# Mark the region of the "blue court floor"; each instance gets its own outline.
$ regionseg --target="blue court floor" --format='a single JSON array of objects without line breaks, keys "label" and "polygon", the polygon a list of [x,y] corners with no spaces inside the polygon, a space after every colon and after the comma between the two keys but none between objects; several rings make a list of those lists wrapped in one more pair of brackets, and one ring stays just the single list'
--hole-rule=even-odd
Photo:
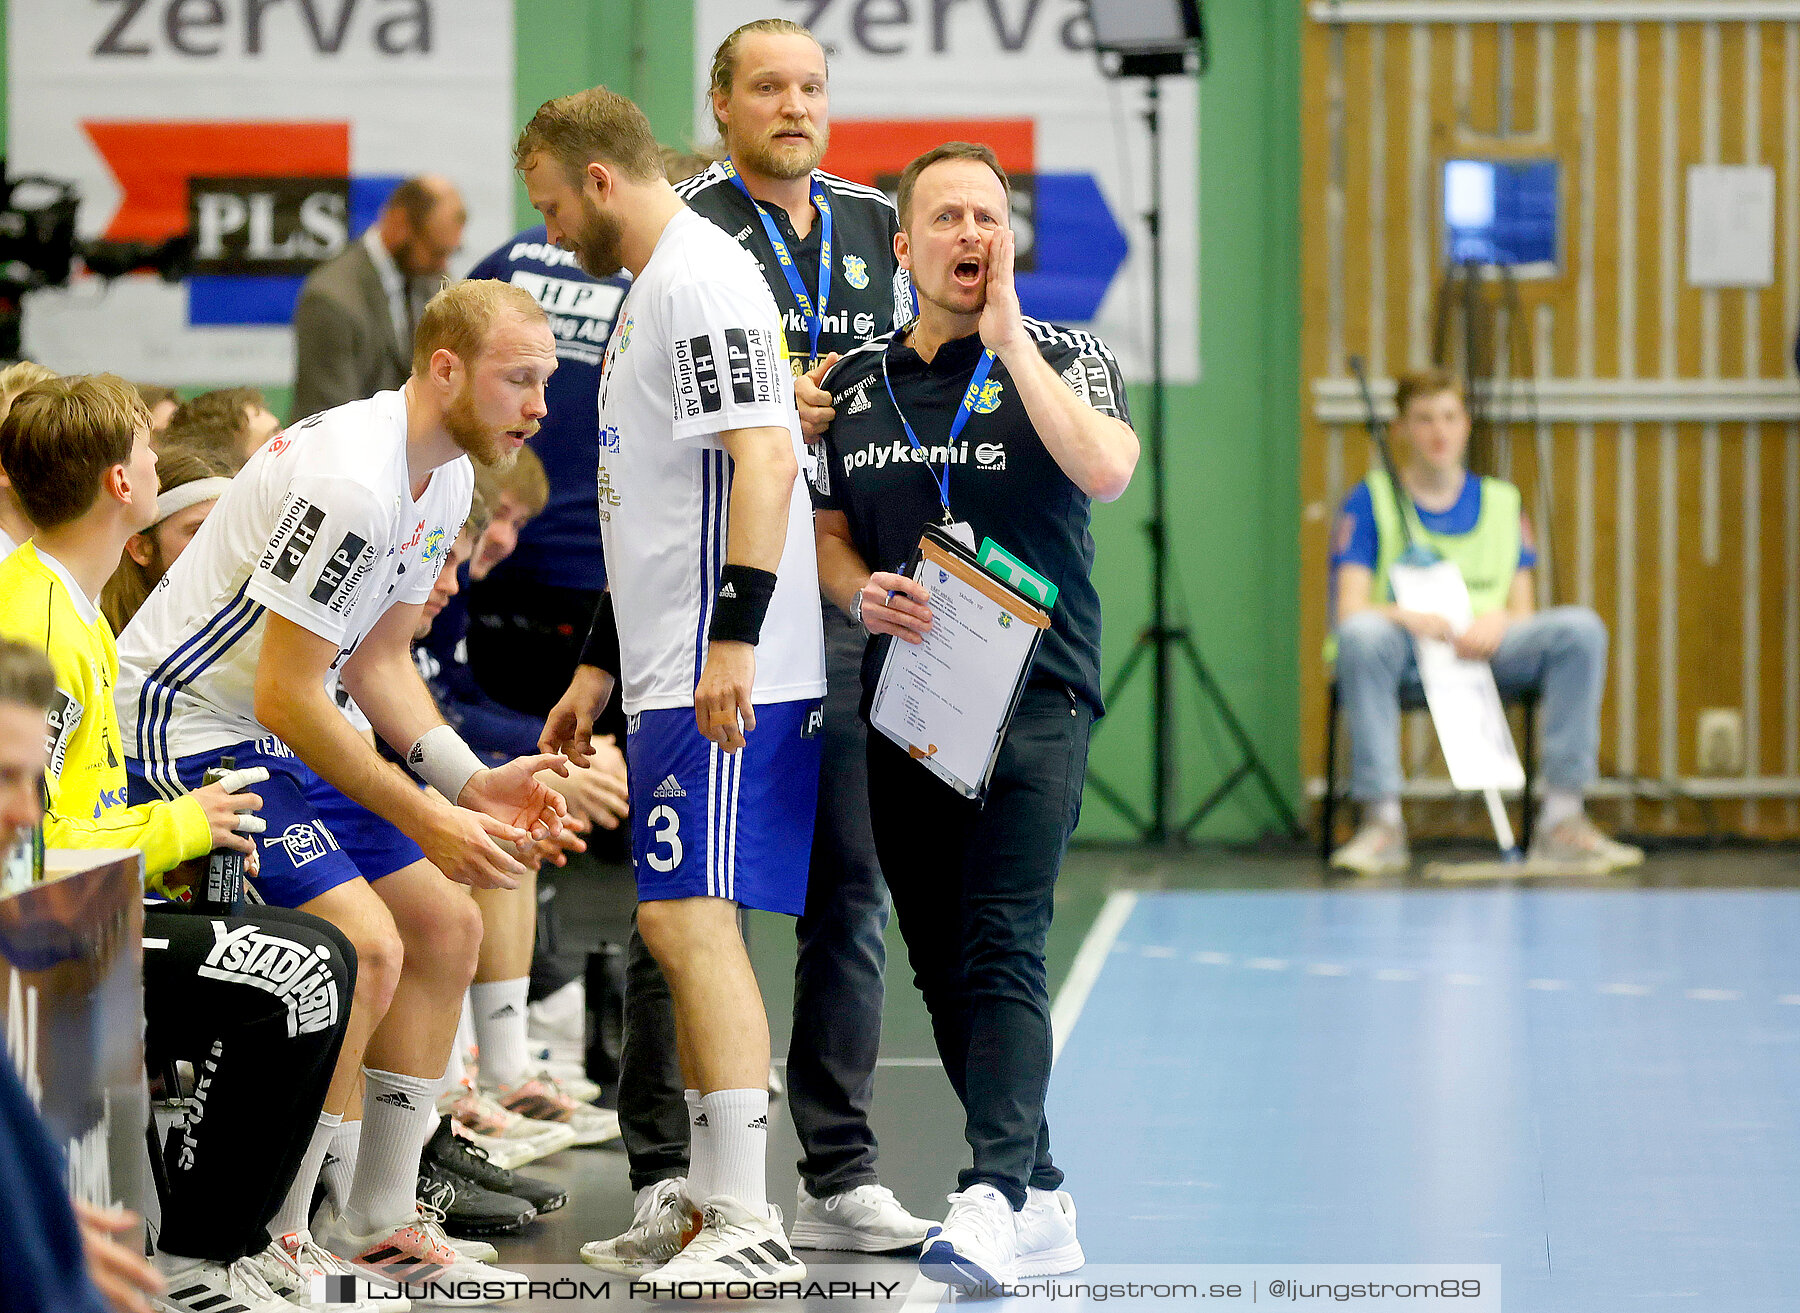
[{"label": "blue court floor", "polygon": [[1800,1308],[1800,892],[1764,890],[1158,892],[1138,895],[1054,1069],[1049,1110],[1055,1155],[1081,1208],[1081,1237],[1090,1263],[1500,1263],[1507,1312],[1677,1309],[1746,1311]]}]

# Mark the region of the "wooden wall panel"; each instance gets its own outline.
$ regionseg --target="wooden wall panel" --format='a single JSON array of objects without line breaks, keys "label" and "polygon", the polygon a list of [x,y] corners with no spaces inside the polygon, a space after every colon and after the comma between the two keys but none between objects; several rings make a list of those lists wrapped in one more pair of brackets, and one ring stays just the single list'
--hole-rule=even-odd
[{"label": "wooden wall panel", "polygon": [[[1363,354],[1378,380],[1430,361],[1443,259],[1437,194],[1442,160],[1454,156],[1557,159],[1562,187],[1558,269],[1517,286],[1519,347],[1501,368],[1574,396],[1537,424],[1516,394],[1485,451],[1492,470],[1519,483],[1548,543],[1540,600],[1593,606],[1614,638],[1603,717],[1602,791],[1625,823],[1648,831],[1693,832],[1710,826],[1769,836],[1800,834],[1800,387],[1793,386],[1792,342],[1800,312],[1800,2],[1754,21],[1709,21],[1699,5],[1674,21],[1610,21],[1605,3],[1533,5],[1538,22],[1438,21],[1432,2],[1311,4],[1304,42],[1303,247],[1305,414],[1302,463],[1304,652],[1324,640],[1327,544],[1338,503],[1369,466],[1370,450],[1346,391],[1346,355]],[[1766,289],[1694,289],[1685,282],[1685,170],[1693,163],[1759,163],[1777,176],[1776,281]],[[1734,780],[1698,779],[1697,717],[1702,707],[1736,707],[1747,731],[1744,771]],[[1304,758],[1317,772],[1323,738],[1323,666],[1307,660],[1302,675]],[[1446,808],[1445,819],[1480,818],[1465,808]]]}]

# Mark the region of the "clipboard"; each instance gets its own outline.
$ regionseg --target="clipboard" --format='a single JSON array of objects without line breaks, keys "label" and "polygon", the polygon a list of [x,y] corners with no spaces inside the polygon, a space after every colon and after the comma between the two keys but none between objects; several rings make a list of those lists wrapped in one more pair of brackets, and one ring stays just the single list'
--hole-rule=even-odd
[{"label": "clipboard", "polygon": [[982,801],[1050,616],[1040,605],[981,566],[973,554],[937,526],[927,527],[904,573],[925,583],[933,592],[934,628],[919,645],[891,639],[881,665],[869,711],[869,723],[962,796]]}]

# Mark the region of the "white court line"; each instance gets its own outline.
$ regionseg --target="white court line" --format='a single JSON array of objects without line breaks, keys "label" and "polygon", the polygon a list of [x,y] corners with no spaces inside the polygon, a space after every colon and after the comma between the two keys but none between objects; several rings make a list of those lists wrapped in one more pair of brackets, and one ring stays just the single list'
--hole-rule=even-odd
[{"label": "white court line", "polygon": [[[1108,897],[1085,937],[1052,1007],[1053,1048],[1052,1065],[1060,1055],[1098,977],[1138,899],[1137,892],[1113,891]],[[914,1281],[902,1306],[902,1311],[939,1308],[949,1288],[921,1274]]]},{"label": "white court line", "polygon": [[1052,1064],[1059,1057],[1116,940],[1138,900],[1138,893],[1129,891],[1115,891],[1109,894],[1100,912],[1087,933],[1052,1007],[1053,1049]]}]

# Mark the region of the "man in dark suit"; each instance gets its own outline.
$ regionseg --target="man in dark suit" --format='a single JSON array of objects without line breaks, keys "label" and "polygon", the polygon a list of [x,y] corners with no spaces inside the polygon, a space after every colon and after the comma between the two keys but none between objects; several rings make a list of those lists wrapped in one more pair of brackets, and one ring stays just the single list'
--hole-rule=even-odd
[{"label": "man in dark suit", "polygon": [[316,269],[305,281],[295,312],[295,380],[290,422],[333,407],[403,385],[410,372],[413,330],[419,311],[439,285],[462,239],[467,212],[454,184],[442,176],[426,175],[408,179],[395,190],[375,222],[341,254]]}]

